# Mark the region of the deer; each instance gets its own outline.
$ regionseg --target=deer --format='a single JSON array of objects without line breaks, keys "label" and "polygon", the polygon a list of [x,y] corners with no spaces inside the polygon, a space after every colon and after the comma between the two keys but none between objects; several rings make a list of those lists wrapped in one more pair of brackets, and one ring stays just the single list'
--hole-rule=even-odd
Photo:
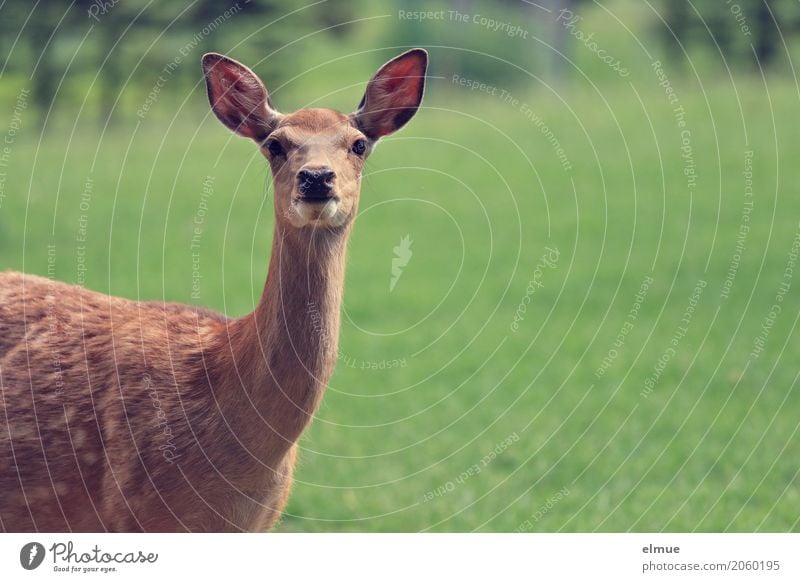
[{"label": "deer", "polygon": [[271,168],[274,197],[274,229],[266,281],[255,311],[235,319],[195,305],[119,298],[39,276],[9,271],[0,273],[0,530],[8,532],[264,532],[272,529],[283,513],[291,489],[299,438],[314,416],[336,365],[347,245],[358,209],[364,163],[380,139],[402,128],[417,113],[423,97],[428,60],[427,52],[416,47],[383,64],[367,84],[362,100],[352,114],[321,108],[305,108],[284,115],[275,109],[263,81],[247,66],[215,52],[202,56],[202,67],[212,112],[230,131],[255,142]]}]

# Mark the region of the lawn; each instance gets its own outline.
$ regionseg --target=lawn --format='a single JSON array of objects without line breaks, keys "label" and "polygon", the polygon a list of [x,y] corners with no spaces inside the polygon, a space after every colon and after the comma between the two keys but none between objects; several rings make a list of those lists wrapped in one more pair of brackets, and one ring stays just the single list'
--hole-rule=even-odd
[{"label": "lawn", "polygon": [[[425,107],[407,129],[382,143],[367,163],[359,216],[350,246],[339,364],[313,427],[304,435],[295,488],[279,531],[798,531],[800,516],[797,361],[800,272],[791,255],[800,220],[796,87],[789,82],[746,75],[736,80],[672,81],[684,117],[678,116],[654,74],[636,81],[608,82],[599,89],[578,82],[555,93],[543,88],[513,91],[515,103],[436,79]],[[0,207],[1,268],[24,269],[125,297],[199,303],[237,317],[252,309],[264,284],[273,220],[268,168],[250,143],[232,137],[202,109],[200,90],[172,118],[149,116],[105,129],[78,119],[52,121],[45,132],[30,131],[14,139]],[[406,236],[411,255],[392,288],[392,259]]]}]

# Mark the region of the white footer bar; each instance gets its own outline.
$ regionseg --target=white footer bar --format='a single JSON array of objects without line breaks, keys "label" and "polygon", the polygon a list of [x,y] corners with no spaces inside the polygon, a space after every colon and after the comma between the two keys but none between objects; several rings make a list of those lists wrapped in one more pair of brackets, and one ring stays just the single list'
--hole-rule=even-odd
[{"label": "white footer bar", "polygon": [[154,575],[159,580],[172,576],[237,580],[256,575],[261,579],[345,581],[472,580],[653,580],[800,581],[800,534],[287,534],[0,534],[0,580],[141,580]]}]

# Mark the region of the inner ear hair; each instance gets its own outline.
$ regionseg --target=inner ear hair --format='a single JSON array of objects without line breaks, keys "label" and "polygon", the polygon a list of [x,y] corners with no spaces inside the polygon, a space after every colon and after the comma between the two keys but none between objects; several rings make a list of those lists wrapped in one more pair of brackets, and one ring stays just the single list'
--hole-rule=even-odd
[{"label": "inner ear hair", "polygon": [[264,142],[277,123],[279,115],[272,106],[267,89],[255,73],[244,65],[226,56],[215,53],[209,53],[203,56],[202,63],[206,81],[208,98],[213,112],[224,125],[239,135],[253,139],[260,144]]},{"label": "inner ear hair", "polygon": [[409,50],[384,64],[369,82],[353,118],[359,129],[373,141],[399,130],[415,115],[423,98],[428,59],[427,51],[418,48]]}]

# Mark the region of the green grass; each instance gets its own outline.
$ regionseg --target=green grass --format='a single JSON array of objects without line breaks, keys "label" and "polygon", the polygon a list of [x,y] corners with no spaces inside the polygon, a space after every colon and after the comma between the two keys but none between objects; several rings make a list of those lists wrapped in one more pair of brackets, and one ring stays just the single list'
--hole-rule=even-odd
[{"label": "green grass", "polygon": [[[566,104],[544,90],[518,91],[558,138],[573,169],[565,171],[547,138],[518,110],[482,93],[458,94],[439,82],[425,108],[406,130],[381,145],[369,161],[359,220],[351,241],[341,342],[342,358],[313,427],[304,435],[295,489],[279,531],[504,531],[799,530],[797,360],[798,270],[758,359],[749,356],[782,279],[800,216],[796,88],[773,78],[768,93],[758,77],[738,79],[735,94],[731,82],[674,83],[687,114],[697,175],[696,188],[688,190],[678,127],[664,95],[649,76],[640,82],[605,84],[601,93],[577,82],[562,92]],[[41,141],[33,131],[15,141],[0,211],[1,267],[46,274],[48,243],[56,246],[56,278],[73,282],[77,279],[77,236],[81,214],[87,214],[87,287],[127,297],[191,301],[192,231],[206,176],[214,177],[200,245],[201,303],[237,317],[252,309],[264,282],[273,221],[266,166],[250,143],[230,138],[216,121],[185,109],[171,120],[149,117],[140,125],[102,131],[69,123],[49,128]],[[745,153],[753,150],[754,208],[745,247],[729,298],[721,298],[742,216]],[[707,282],[685,334],[648,398],[640,393],[679,326],[693,289],[700,278]],[[644,277],[655,279],[619,355],[602,377],[594,375],[622,327]],[[546,246],[560,250],[557,267],[544,269],[517,332],[510,325]],[[414,254],[393,292],[389,291],[393,247],[409,234]],[[519,437],[483,468],[480,460],[511,435]],[[370,363],[401,359],[407,365],[389,369],[361,369]],[[84,213],[79,203],[88,177],[92,179],[91,203]],[[568,491],[535,521],[532,516],[560,490]],[[477,462],[482,471],[459,480]]]}]

